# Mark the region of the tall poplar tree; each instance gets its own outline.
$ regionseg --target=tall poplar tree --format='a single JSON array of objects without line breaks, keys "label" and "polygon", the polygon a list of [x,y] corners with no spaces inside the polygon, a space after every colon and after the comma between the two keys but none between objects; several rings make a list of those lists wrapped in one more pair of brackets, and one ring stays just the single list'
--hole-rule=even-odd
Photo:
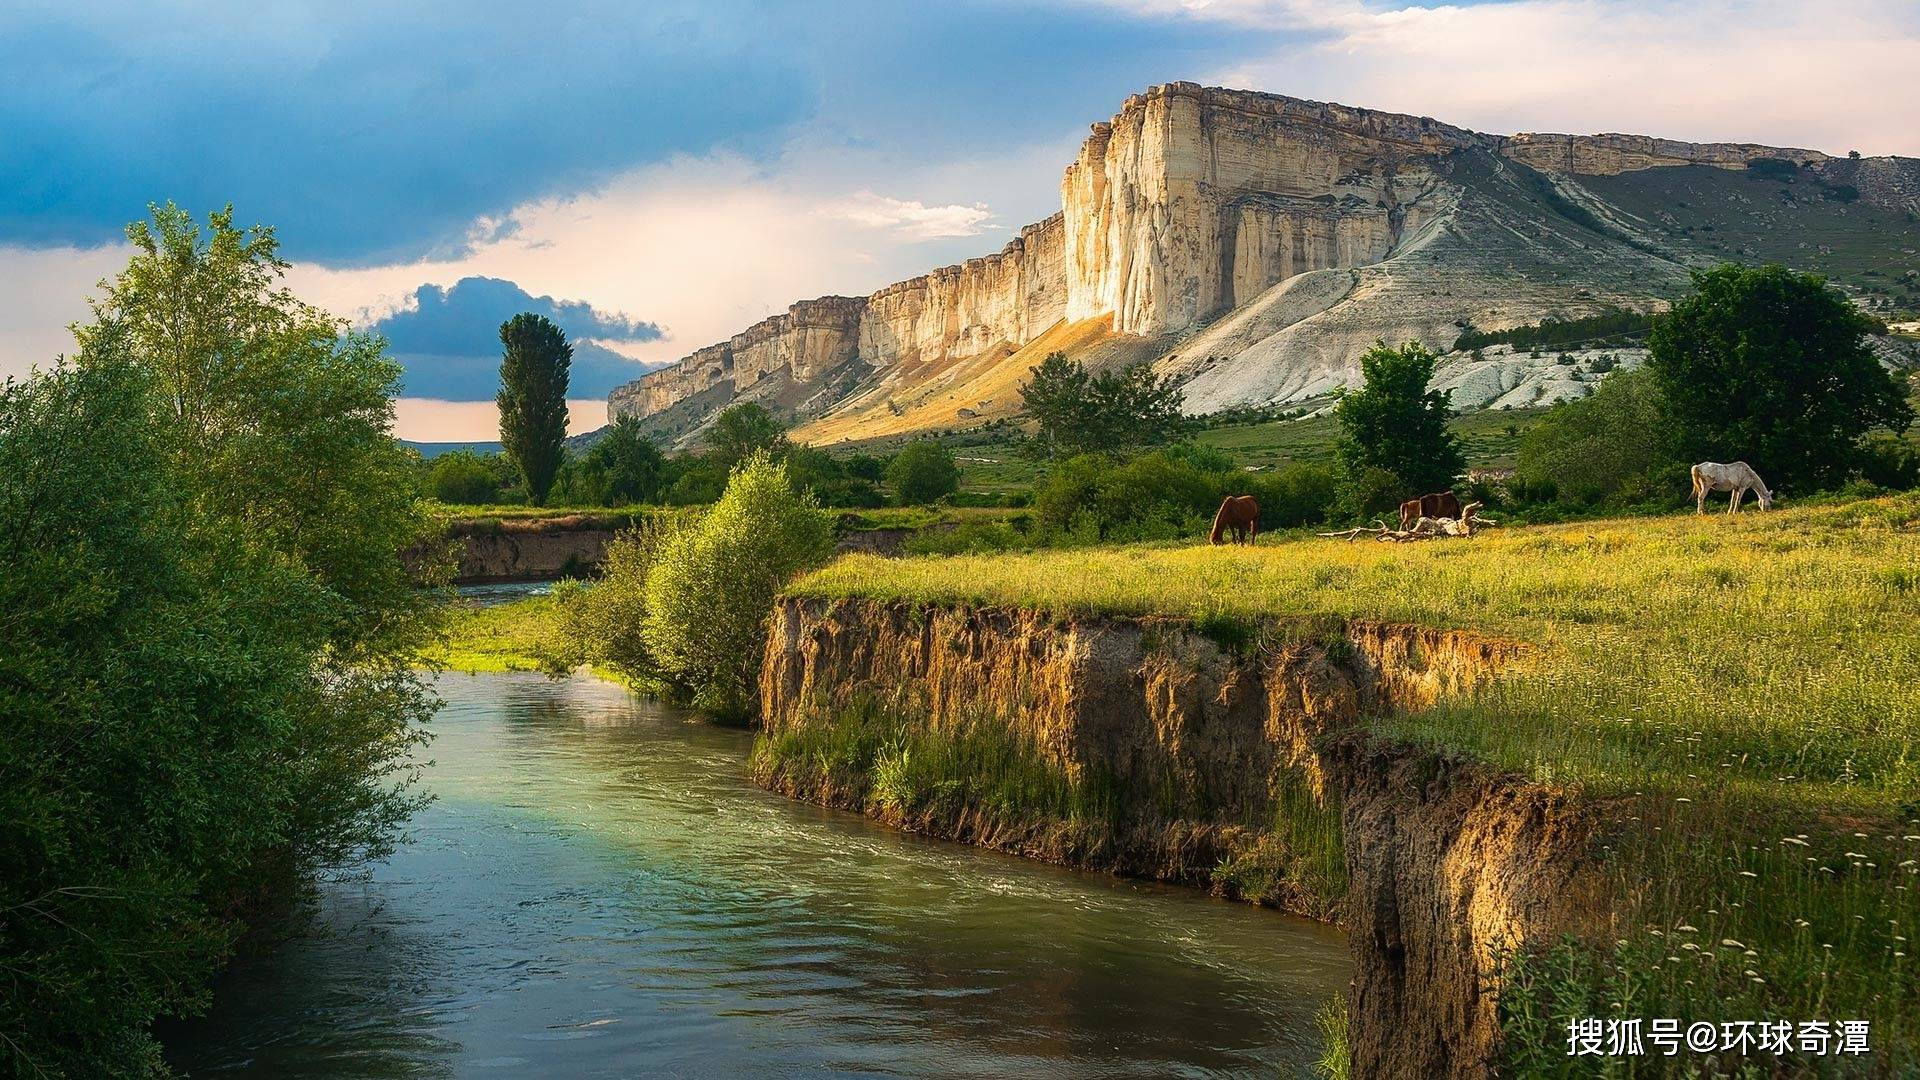
[{"label": "tall poplar tree", "polygon": [[501,325],[500,336],[504,348],[498,401],[503,451],[524,477],[530,504],[543,505],[561,463],[567,426],[566,404],[572,348],[563,331],[546,317],[522,312]]}]

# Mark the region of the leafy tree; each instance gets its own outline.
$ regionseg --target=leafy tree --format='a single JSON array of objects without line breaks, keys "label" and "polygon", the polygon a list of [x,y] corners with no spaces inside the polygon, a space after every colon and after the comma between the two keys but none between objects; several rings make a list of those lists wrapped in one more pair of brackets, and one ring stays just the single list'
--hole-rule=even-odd
[{"label": "leafy tree", "polygon": [[724,470],[728,470],[755,453],[764,451],[777,456],[785,453],[788,447],[784,426],[763,406],[754,402],[745,402],[730,406],[720,412],[707,433],[707,442],[715,462]]},{"label": "leafy tree", "polygon": [[1914,416],[1899,385],[1878,362],[1864,337],[1880,327],[1816,275],[1796,273],[1776,264],[1754,268],[1730,264],[1693,274],[1694,291],[1657,322],[1650,336],[1648,366],[1664,398],[1666,414],[1681,453],[1695,460],[1747,460],[1775,487],[1809,491],[1838,485],[1862,465],[1862,438],[1877,426],[1903,432]]},{"label": "leafy tree", "polygon": [[1366,498],[1346,498],[1349,510],[1362,513],[1374,511],[1383,497],[1396,502],[1381,476],[1382,472],[1398,479],[1399,498],[1449,489],[1458,475],[1465,471],[1465,460],[1457,439],[1446,427],[1451,413],[1448,393],[1428,390],[1437,358],[1417,342],[1394,349],[1380,341],[1360,358],[1364,384],[1361,390],[1342,392],[1334,410],[1342,431],[1336,451],[1347,476],[1349,495],[1366,489]]},{"label": "leafy tree", "polygon": [[601,505],[615,505],[658,501],[662,495],[667,471],[667,458],[644,433],[640,421],[632,417],[622,417],[609,426],[585,452],[569,462],[564,470],[568,495],[573,501]]},{"label": "leafy tree", "polygon": [[439,454],[427,467],[429,493],[440,502],[454,504],[490,504],[500,500],[501,488],[496,468],[484,457],[470,450],[460,449]]},{"label": "leafy tree", "polygon": [[685,698],[691,689],[677,683],[662,669],[646,639],[647,582],[664,539],[672,534],[675,525],[649,522],[618,534],[608,546],[598,579],[594,582],[566,581],[555,586],[554,595],[559,614],[561,647],[552,655],[541,656],[543,667],[553,673],[564,673],[586,662],[640,686],[676,698]]},{"label": "leafy tree", "polygon": [[1659,434],[1666,427],[1662,396],[1651,372],[1643,368],[1611,374],[1588,397],[1554,405],[1520,441],[1515,477],[1517,490],[1575,505],[1624,504],[1642,501],[1664,490],[1669,501],[1685,490],[1684,470]]},{"label": "leafy tree", "polygon": [[834,548],[832,524],[810,495],[794,493],[786,467],[763,451],[746,458],[733,472],[724,495],[696,524],[663,538],[648,576],[644,623],[645,641],[664,676],[691,690],[694,704],[718,717],[740,720],[751,714],[753,688],[764,650],[767,616],[777,592],[797,574],[830,559]]},{"label": "leafy tree", "polygon": [[954,494],[959,488],[959,471],[951,451],[937,440],[919,439],[911,442],[898,453],[887,467],[886,478],[898,502],[903,505],[927,504]]},{"label": "leafy tree", "polygon": [[429,626],[427,604],[398,555],[427,532],[412,463],[390,436],[391,395],[399,374],[376,339],[359,336],[284,292],[271,231],[234,229],[230,210],[211,215],[204,238],[190,216],[170,205],[128,231],[136,252],[78,333],[79,358],[0,392],[0,722],[0,1024],[10,1061],[22,1075],[125,1075],[162,1069],[147,1028],[156,1016],[199,1008],[206,982],[240,933],[286,903],[317,870],[384,853],[411,807],[404,766],[432,700],[408,665]]},{"label": "leafy tree", "polygon": [[808,446],[789,446],[784,455],[790,481],[798,492],[811,491],[822,506],[833,507],[871,508],[885,505],[885,500],[875,483],[852,474],[845,464],[826,452]]},{"label": "leafy tree", "polygon": [[1057,352],[1046,357],[1019,388],[1025,409],[1039,428],[1028,444],[1029,452],[1042,456],[1059,458],[1094,452],[1123,457],[1150,446],[1182,441],[1196,429],[1199,422],[1182,414],[1184,395],[1173,378],[1159,379],[1146,364],[1095,374]]},{"label": "leafy tree", "polygon": [[502,324],[499,335],[504,349],[501,367],[501,388],[497,397],[503,453],[516,464],[527,484],[528,502],[543,505],[562,461],[568,421],[566,399],[573,350],[562,330],[545,317],[523,312]]}]

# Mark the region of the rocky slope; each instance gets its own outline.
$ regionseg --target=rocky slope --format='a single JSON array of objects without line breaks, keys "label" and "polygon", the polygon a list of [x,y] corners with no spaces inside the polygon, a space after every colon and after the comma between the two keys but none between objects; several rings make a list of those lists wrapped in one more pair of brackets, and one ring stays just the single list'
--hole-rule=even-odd
[{"label": "rocky slope", "polygon": [[[1525,660],[1519,646],[1466,633],[1361,623],[1306,628],[1258,650],[1226,646],[1187,623],[1168,619],[1056,619],[1031,612],[786,598],[776,607],[759,690],[765,732],[755,766],[758,780],[786,794],[866,812],[901,826],[1056,862],[1235,890],[1231,867],[1258,866],[1276,883],[1258,898],[1345,925],[1357,970],[1350,1000],[1356,1077],[1483,1076],[1498,1055],[1500,953],[1582,929],[1598,909],[1594,813],[1553,788],[1368,737],[1364,717],[1470,694],[1503,666]],[[1120,793],[1107,815],[1063,816],[1043,799],[981,802],[901,793],[880,776],[889,766],[819,769],[820,756],[763,752],[832,724],[846,709],[877,706],[904,723],[904,737],[945,736],[959,740],[998,723],[1050,773]],[[1294,797],[1332,814],[1344,855],[1344,883],[1317,881],[1302,872],[1304,848],[1285,825],[1301,812]]]},{"label": "rocky slope", "polygon": [[[1376,339],[1420,341],[1443,350],[1467,323],[1489,330],[1619,305],[1653,305],[1683,289],[1688,267],[1743,252],[1717,238],[1749,232],[1770,256],[1815,268],[1841,244],[1864,261],[1833,266],[1904,284],[1920,266],[1920,160],[1833,158],[1817,151],[1744,144],[1693,144],[1633,135],[1484,135],[1425,118],[1175,82],[1131,98],[1109,122],[1095,124],[1061,182],[1061,213],[1026,228],[998,254],[934,271],[865,296],[811,299],[612,393],[612,413],[643,417],[659,432],[684,441],[718,408],[735,399],[759,400],[806,424],[799,434],[817,443],[979,423],[1016,411],[1018,379],[1043,356],[1040,340],[1054,334],[1068,353],[1104,365],[1149,360],[1187,381],[1189,410],[1309,400],[1353,380],[1357,354]],[[1736,215],[1712,239],[1687,227],[1693,207],[1631,177],[1714,174]],[[1776,213],[1776,185],[1789,205]]]}]

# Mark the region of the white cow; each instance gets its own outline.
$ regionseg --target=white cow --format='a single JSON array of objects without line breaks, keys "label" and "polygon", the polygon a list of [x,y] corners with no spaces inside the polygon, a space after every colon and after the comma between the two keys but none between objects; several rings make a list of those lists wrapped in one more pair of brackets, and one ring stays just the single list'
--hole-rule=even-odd
[{"label": "white cow", "polygon": [[1746,493],[1750,490],[1756,492],[1761,510],[1770,510],[1772,501],[1772,494],[1753,468],[1743,461],[1726,464],[1705,461],[1691,467],[1692,490],[1697,504],[1697,514],[1704,514],[1705,503],[1710,492],[1727,491],[1731,493],[1728,514],[1737,512]]}]

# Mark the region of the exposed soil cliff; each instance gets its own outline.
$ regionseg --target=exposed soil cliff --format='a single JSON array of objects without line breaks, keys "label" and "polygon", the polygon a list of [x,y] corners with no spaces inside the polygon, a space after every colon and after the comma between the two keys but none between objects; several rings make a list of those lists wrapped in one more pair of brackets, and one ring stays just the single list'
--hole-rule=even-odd
[{"label": "exposed soil cliff", "polygon": [[456,557],[454,584],[475,584],[549,580],[594,574],[604,559],[607,546],[623,523],[609,521],[597,516],[575,515],[522,521],[510,520],[456,521],[446,531]]},{"label": "exposed soil cliff", "polygon": [[[1363,623],[1207,628],[1169,619],[1059,619],[1024,611],[918,608],[903,604],[785,599],[777,605],[762,673],[763,747],[793,743],[852,708],[882,709],[908,726],[891,737],[969,739],[991,724],[1069,790],[1105,793],[1110,802],[899,796],[870,762],[835,768],[758,753],[757,778],[789,795],[867,812],[902,826],[1056,862],[1219,888],[1345,924],[1357,966],[1352,1005],[1356,1077],[1486,1075],[1498,1049],[1499,954],[1580,926],[1593,907],[1592,814],[1565,794],[1481,767],[1382,742],[1366,734],[1366,716],[1470,694],[1505,664],[1525,661],[1520,646],[1462,632]],[[1317,813],[1331,821],[1336,864],[1331,876],[1310,874],[1310,827]],[[1060,811],[1066,805],[1104,807],[1096,813]]]}]

